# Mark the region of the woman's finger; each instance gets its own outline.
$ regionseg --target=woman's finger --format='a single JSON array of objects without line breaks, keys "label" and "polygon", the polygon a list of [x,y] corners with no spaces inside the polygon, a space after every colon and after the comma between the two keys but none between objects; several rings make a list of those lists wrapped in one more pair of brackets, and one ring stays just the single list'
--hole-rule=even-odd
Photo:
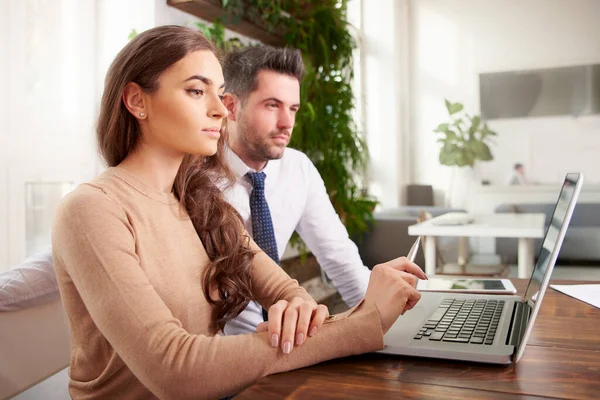
[{"label": "woman's finger", "polygon": [[401,314],[402,316],[406,312],[414,308],[420,299],[421,298],[421,294],[419,291],[412,287],[407,287],[405,293],[404,292],[405,299],[407,299],[403,310]]},{"label": "woman's finger", "polygon": [[285,355],[291,353],[295,340],[294,336],[295,336],[296,329],[298,318],[298,311],[297,306],[292,306],[290,305],[285,311],[283,315],[283,320],[281,338],[281,347]]},{"label": "woman's finger", "polygon": [[415,275],[402,271],[397,271],[400,276],[408,283],[414,288],[416,288],[418,279]]},{"label": "woman's finger", "polygon": [[309,327],[313,313],[313,312],[317,307],[315,303],[309,302],[303,302],[299,308],[299,314],[296,328],[295,343],[296,346],[299,346],[303,344],[307,337]]},{"label": "woman's finger", "polygon": [[311,321],[308,336],[311,337],[315,335],[320,327],[322,326],[325,320],[329,315],[329,310],[325,305],[319,304],[313,314],[313,317]]},{"label": "woman's finger", "polygon": [[400,257],[387,262],[386,264],[397,270],[404,271],[412,274],[421,279],[427,280],[428,279],[426,275],[423,271],[418,265],[414,263],[409,261],[406,257]]},{"label": "woman's finger", "polygon": [[268,315],[269,336],[271,343],[271,347],[278,347],[280,342],[281,334],[281,329],[284,311],[288,308],[288,302],[285,300],[280,300],[269,308]]},{"label": "woman's finger", "polygon": [[265,322],[261,322],[261,323],[257,325],[256,332],[259,333],[268,331],[269,324],[266,320]]}]

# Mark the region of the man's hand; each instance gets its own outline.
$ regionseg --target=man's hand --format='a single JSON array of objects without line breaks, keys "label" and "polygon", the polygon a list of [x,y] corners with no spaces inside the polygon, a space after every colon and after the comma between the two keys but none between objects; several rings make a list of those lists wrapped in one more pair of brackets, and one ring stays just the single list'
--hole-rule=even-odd
[{"label": "man's hand", "polygon": [[285,354],[291,353],[293,347],[302,345],[307,338],[314,336],[325,320],[329,316],[329,312],[326,306],[320,305],[313,301],[309,301],[296,297],[289,302],[285,300],[280,300],[269,308],[268,315],[268,321],[259,324],[257,328],[257,332],[268,331],[272,347],[276,347],[280,346]]}]

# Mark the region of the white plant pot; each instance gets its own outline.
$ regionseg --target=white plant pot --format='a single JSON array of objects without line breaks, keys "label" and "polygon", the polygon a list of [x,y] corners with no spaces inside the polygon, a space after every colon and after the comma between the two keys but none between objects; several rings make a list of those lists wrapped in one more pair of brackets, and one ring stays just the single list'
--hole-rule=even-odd
[{"label": "white plant pot", "polygon": [[446,206],[453,208],[458,208],[468,210],[470,207],[470,199],[473,192],[479,181],[479,175],[477,165],[474,167],[452,167],[446,198]]}]

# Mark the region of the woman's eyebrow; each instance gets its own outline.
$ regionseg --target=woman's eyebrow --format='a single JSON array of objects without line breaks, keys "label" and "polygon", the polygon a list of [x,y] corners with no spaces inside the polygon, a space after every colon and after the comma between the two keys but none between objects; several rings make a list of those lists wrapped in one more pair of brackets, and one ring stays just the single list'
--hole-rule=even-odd
[{"label": "woman's eyebrow", "polygon": [[[204,83],[211,86],[214,85],[214,82],[210,79],[204,76],[200,75],[192,75],[192,76],[188,78],[183,82],[186,82],[192,80],[199,80]],[[225,85],[225,83],[222,83],[219,88],[223,88]]]}]

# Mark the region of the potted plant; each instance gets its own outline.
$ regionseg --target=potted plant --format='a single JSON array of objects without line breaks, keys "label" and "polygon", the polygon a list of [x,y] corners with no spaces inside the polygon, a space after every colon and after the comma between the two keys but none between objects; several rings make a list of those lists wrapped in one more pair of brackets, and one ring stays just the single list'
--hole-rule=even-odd
[{"label": "potted plant", "polygon": [[475,170],[477,162],[494,160],[490,147],[493,142],[492,138],[498,134],[491,130],[486,123],[482,121],[480,115],[470,115],[465,112],[462,104],[457,102],[453,103],[445,98],[445,103],[449,116],[449,121],[439,124],[434,131],[440,137],[436,140],[440,145],[439,160],[442,165],[452,167],[452,173],[446,198],[447,206],[460,207],[465,207],[466,192],[470,189],[476,178]]}]

